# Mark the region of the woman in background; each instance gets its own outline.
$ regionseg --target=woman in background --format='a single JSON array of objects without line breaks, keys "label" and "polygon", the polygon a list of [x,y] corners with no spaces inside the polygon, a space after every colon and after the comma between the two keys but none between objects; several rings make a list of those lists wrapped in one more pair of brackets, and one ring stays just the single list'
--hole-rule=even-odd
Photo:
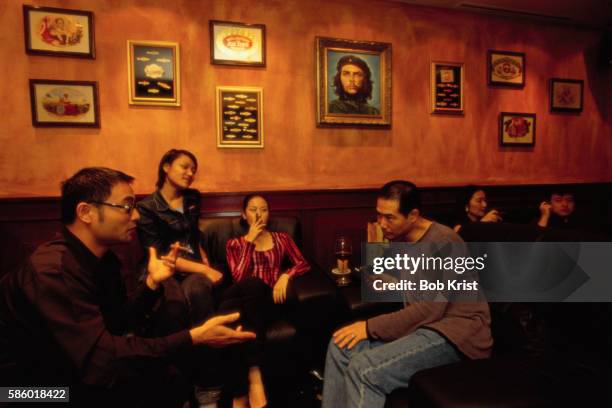
[{"label": "woman in background", "polygon": [[485,193],[481,187],[475,186],[466,186],[457,201],[458,210],[457,208],[458,218],[456,224],[454,227],[455,232],[459,232],[463,224],[474,222],[499,222],[503,221],[499,212],[495,209],[487,211],[488,205]]},{"label": "woman in background", "polygon": [[[198,226],[200,211],[200,191],[190,188],[197,172],[197,158],[187,150],[170,149],[161,159],[158,168],[157,190],[139,202],[137,206],[140,216],[138,223],[138,232],[141,245],[145,248],[152,246],[160,253],[165,253],[171,244],[178,241],[181,247],[176,263],[174,278],[165,281],[163,300],[158,310],[153,317],[152,326],[157,335],[167,335],[199,324],[208,319],[215,311],[213,288],[222,281],[222,273],[210,267],[200,241],[201,235]],[[178,362],[192,377],[195,388],[195,395],[201,406],[214,406],[219,398],[220,390],[225,377],[232,374],[220,370],[222,358],[217,351],[209,348],[200,348],[197,357],[187,356]]]},{"label": "woman in background", "polygon": [[173,242],[180,242],[181,248],[176,264],[175,282],[179,284],[188,304],[191,325],[202,323],[213,312],[214,306],[212,292],[213,286],[221,282],[222,273],[210,267],[205,253],[201,246],[198,225],[200,213],[200,191],[189,188],[194,181],[197,170],[197,159],[192,153],[186,150],[171,149],[161,158],[158,168],[157,190],[139,202],[137,207],[140,214],[138,228],[140,243],[145,248],[153,246],[161,253],[165,253]]},{"label": "woman in background", "polygon": [[[278,306],[286,301],[288,285],[291,279],[308,271],[310,267],[291,237],[286,232],[273,232],[268,230],[269,208],[267,200],[259,194],[249,194],[243,200],[241,224],[248,228],[248,232],[243,236],[229,240],[226,247],[228,264],[235,283],[224,294],[219,310],[222,312],[239,309],[245,329],[255,330],[258,340],[245,346],[243,378],[248,379],[248,383],[235,389],[234,407],[257,407],[266,406],[267,400],[260,368],[261,362],[261,342],[265,337],[267,326],[278,312]],[[283,271],[283,261],[287,258],[292,266]]]}]

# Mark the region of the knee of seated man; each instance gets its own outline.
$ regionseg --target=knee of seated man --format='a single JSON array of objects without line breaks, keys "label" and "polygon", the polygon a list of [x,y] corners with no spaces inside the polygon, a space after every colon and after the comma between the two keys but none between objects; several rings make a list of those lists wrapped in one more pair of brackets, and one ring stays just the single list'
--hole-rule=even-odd
[{"label": "knee of seated man", "polygon": [[344,361],[345,363],[352,358],[352,354],[357,354],[345,348],[340,348],[334,341],[333,337],[329,340],[327,355],[328,353],[328,358],[332,358],[338,361]]},{"label": "knee of seated man", "polygon": [[357,352],[352,355],[349,361],[348,372],[356,375],[361,376],[364,371],[368,368],[372,367],[372,363],[367,356],[365,352]]}]

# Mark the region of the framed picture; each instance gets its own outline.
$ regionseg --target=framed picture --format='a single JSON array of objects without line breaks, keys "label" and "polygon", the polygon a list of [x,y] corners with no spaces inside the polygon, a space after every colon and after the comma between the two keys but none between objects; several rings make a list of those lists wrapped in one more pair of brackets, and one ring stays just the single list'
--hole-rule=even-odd
[{"label": "framed picture", "polygon": [[236,22],[232,22],[212,20],[209,22],[210,32],[210,40],[211,64],[230,65],[243,65],[257,67],[266,67],[266,29],[264,24],[247,24]]},{"label": "framed picture", "polygon": [[180,69],[179,44],[172,42],[150,41],[137,41],[127,40],[128,54],[129,104],[134,105],[180,106]]},{"label": "framed picture", "polygon": [[317,37],[316,42],[317,77],[317,126],[368,126],[391,127],[391,44],[387,43],[359,41]]},{"label": "framed picture", "polygon": [[70,81],[29,79],[32,117],[32,124],[36,127],[85,127],[100,128],[98,93],[98,87],[97,82],[89,81]]},{"label": "framed picture", "polygon": [[578,113],[583,111],[583,94],[584,80],[553,78],[550,81],[550,108],[551,112],[563,112]]},{"label": "framed picture", "polygon": [[93,13],[88,11],[63,9],[64,8],[39,7],[23,5],[23,9],[26,53],[36,55],[43,55],[68,57],[95,58],[94,25]]},{"label": "framed picture", "polygon": [[526,58],[524,53],[490,50],[488,52],[488,85],[523,88],[525,84],[525,70]]},{"label": "framed picture", "polygon": [[217,147],[224,148],[264,148],[263,116],[263,89],[259,87],[225,87],[221,86],[216,88],[217,134]]},{"label": "framed picture", "polygon": [[535,146],[536,124],[536,115],[532,113],[524,113],[500,112],[499,123],[500,146]]},{"label": "framed picture", "polygon": [[440,113],[463,114],[464,110],[464,67],[462,63],[442,62],[432,62],[430,74],[431,82],[431,113]]}]

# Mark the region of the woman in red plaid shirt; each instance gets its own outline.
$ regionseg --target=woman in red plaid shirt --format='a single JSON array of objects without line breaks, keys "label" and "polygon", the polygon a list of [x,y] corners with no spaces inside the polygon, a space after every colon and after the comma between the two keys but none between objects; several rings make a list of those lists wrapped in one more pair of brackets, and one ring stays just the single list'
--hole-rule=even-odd
[{"label": "woman in red plaid shirt", "polygon": [[[244,328],[250,330],[255,330],[259,339],[246,347],[247,351],[246,361],[248,370],[248,399],[246,385],[235,387],[234,407],[265,406],[267,400],[259,366],[261,365],[261,343],[265,338],[266,329],[269,323],[279,311],[279,305],[286,301],[288,284],[291,279],[308,271],[310,267],[291,237],[286,232],[273,232],[266,229],[269,218],[269,207],[265,198],[256,194],[250,194],[243,199],[242,224],[249,227],[248,232],[243,236],[229,240],[226,247],[228,264],[234,281],[233,285],[224,293],[220,308],[223,311],[239,308]],[[286,258],[290,261],[292,266],[285,270],[281,269]]]}]

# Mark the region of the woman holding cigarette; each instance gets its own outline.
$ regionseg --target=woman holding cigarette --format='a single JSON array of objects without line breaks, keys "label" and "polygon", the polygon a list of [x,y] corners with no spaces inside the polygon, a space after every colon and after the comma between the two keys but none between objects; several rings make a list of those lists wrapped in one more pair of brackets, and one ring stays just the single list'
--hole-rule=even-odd
[{"label": "woman holding cigarette", "polygon": [[[261,342],[264,338],[267,326],[278,311],[278,306],[286,301],[289,282],[293,277],[306,273],[310,268],[297,246],[287,233],[268,231],[267,226],[269,218],[269,208],[267,200],[259,194],[249,194],[243,200],[241,225],[248,227],[248,232],[243,236],[229,240],[226,247],[228,264],[230,268],[234,283],[224,294],[219,310],[222,312],[238,310],[241,314],[245,329],[256,331],[258,340],[245,346],[243,377],[249,381],[235,390],[234,407],[265,406],[266,397],[260,369],[261,361]],[[283,262],[287,258],[291,265],[288,269],[283,270]]]},{"label": "woman holding cigarette", "polygon": [[455,232],[459,232],[463,224],[473,222],[501,222],[503,220],[498,210],[494,209],[487,211],[488,205],[485,193],[483,189],[477,186],[466,186],[458,201],[458,221],[454,227]]},{"label": "woman holding cigarette", "polygon": [[197,169],[197,159],[192,153],[186,150],[171,149],[161,158],[158,168],[157,190],[139,202],[137,206],[140,216],[138,227],[140,243],[145,248],[152,246],[162,253],[167,251],[171,243],[179,241],[181,248],[176,264],[175,284],[165,290],[176,292],[178,285],[187,302],[191,326],[203,322],[214,310],[212,291],[214,286],[221,282],[222,274],[210,266],[200,242],[201,235],[198,226],[200,211],[200,191],[189,188],[194,180]]}]

